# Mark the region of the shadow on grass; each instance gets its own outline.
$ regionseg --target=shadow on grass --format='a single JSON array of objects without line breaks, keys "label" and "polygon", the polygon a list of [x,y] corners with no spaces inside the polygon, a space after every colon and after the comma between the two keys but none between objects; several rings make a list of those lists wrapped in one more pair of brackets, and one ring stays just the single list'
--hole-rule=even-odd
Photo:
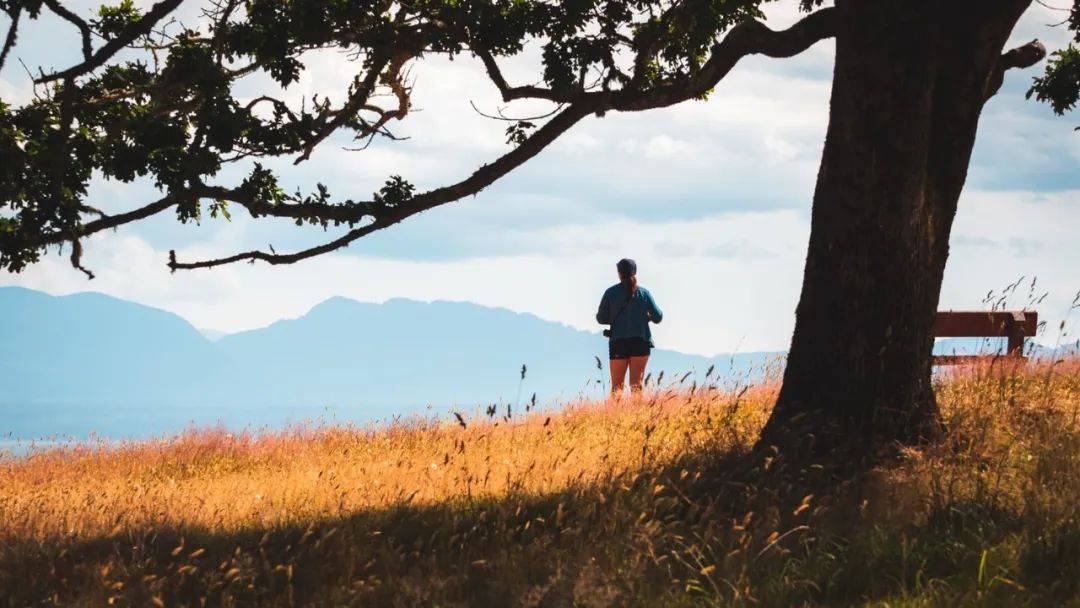
[{"label": "shadow on grass", "polygon": [[[88,541],[30,544],[17,542],[0,545],[0,605],[292,605],[481,606],[847,604],[875,599],[920,599],[947,604],[957,600],[1014,604],[1075,597],[1077,590],[1069,575],[1080,562],[1080,529],[1075,525],[1029,538],[1017,515],[989,504],[942,504],[922,524],[897,527],[865,515],[870,486],[827,461],[791,468],[747,453],[694,453],[670,465],[638,471],[546,495],[517,495],[358,511],[347,516],[221,533],[197,528],[132,530]],[[988,552],[1009,542],[1025,544],[1009,554],[1016,564],[998,564]]]},{"label": "shadow on grass", "polygon": [[751,486],[737,481],[731,472],[748,469],[748,458],[741,454],[694,454],[672,465],[609,478],[602,483],[574,486],[556,494],[508,496],[358,511],[345,517],[223,533],[196,528],[127,530],[109,537],[71,543],[56,541],[46,545],[10,544],[0,547],[0,595],[9,606],[78,599],[108,602],[110,597],[132,605],[167,604],[336,604],[357,602],[395,605],[434,603],[567,605],[577,595],[591,591],[629,597],[647,592],[638,586],[666,584],[670,573],[651,551],[668,551],[671,537],[689,537],[745,509]]}]

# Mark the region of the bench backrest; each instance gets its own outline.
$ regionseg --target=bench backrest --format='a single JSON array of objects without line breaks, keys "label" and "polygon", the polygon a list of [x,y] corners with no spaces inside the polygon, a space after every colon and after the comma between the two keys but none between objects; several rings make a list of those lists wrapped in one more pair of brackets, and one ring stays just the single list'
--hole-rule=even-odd
[{"label": "bench backrest", "polygon": [[1022,355],[1024,338],[1035,336],[1038,326],[1038,313],[1034,311],[946,311],[937,313],[935,328],[935,337],[1008,337],[1008,353],[1014,355]]}]

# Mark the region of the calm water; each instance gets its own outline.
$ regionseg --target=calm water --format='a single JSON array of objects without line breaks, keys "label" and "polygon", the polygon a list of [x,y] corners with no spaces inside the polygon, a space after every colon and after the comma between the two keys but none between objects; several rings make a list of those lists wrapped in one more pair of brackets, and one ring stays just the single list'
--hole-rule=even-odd
[{"label": "calm water", "polygon": [[416,407],[412,408],[299,406],[281,407],[253,406],[235,406],[225,407],[204,405],[176,407],[47,405],[0,405],[0,450],[24,455],[29,450],[78,443],[107,443],[158,438],[173,435],[194,428],[224,428],[234,432],[245,431],[259,432],[276,430],[299,424],[318,426],[351,424],[364,425],[390,422],[395,417],[447,415],[450,408]]}]

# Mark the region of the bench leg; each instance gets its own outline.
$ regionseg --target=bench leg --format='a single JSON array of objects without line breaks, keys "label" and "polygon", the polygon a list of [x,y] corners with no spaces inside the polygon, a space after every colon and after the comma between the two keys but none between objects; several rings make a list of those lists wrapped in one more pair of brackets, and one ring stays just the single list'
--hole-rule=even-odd
[{"label": "bench leg", "polygon": [[1024,318],[1022,313],[1013,313],[1015,317],[1006,321],[1006,332],[1008,337],[1007,348],[1007,355],[1014,357],[1024,357],[1025,334],[1022,323]]}]

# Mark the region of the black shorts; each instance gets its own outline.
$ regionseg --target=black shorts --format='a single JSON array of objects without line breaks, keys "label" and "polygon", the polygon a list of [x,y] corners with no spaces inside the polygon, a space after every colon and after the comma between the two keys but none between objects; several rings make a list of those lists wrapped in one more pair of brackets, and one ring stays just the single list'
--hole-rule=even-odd
[{"label": "black shorts", "polygon": [[626,359],[632,357],[648,357],[652,347],[648,340],[641,338],[619,338],[609,340],[609,359]]}]

